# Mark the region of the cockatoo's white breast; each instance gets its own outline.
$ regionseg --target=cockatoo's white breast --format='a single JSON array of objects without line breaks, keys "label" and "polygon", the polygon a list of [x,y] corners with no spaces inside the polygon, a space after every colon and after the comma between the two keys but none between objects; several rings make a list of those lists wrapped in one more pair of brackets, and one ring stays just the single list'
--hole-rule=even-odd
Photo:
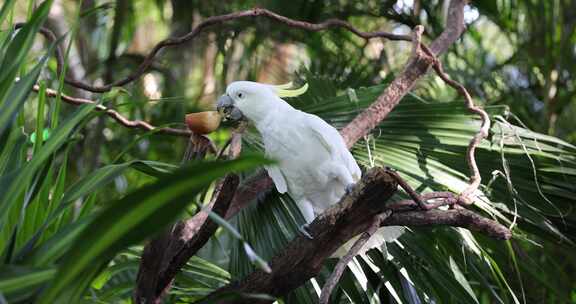
[{"label": "cockatoo's white breast", "polygon": [[[331,155],[322,145],[310,132],[307,122],[301,111],[294,110],[277,118],[276,123],[268,125],[268,127],[260,130],[265,148],[266,156],[279,161],[278,166],[287,180],[289,185],[298,186],[301,184],[308,184],[312,186],[318,186],[317,179],[322,176],[322,172],[318,172],[318,168],[324,163],[331,160]],[[293,192],[297,189],[289,189]]]},{"label": "cockatoo's white breast", "polygon": [[288,192],[297,201],[306,202],[312,205],[315,213],[320,213],[331,205],[336,204],[345,192],[346,187],[355,182],[360,177],[360,171],[356,163],[336,130],[316,116],[293,109],[278,113],[266,123],[260,124],[258,128],[262,136],[267,157],[278,160],[277,171],[273,168],[268,170],[280,191],[283,180],[286,184]]},{"label": "cockatoo's white breast", "polygon": [[[229,85],[224,96],[219,100],[218,105],[223,110],[234,108],[230,113],[234,111],[254,123],[262,137],[267,157],[278,161],[277,165],[266,166],[266,170],[280,193],[288,193],[294,199],[307,223],[312,222],[315,216],[321,213],[327,208],[338,203],[348,188],[360,179],[361,170],[337,130],[317,116],[297,110],[280,98],[284,86],[272,86],[253,82],[241,81]],[[386,240],[394,240],[402,232],[402,228],[394,227],[384,227],[379,230],[378,236],[364,246],[364,250],[379,246]],[[298,96],[293,93],[284,96]],[[304,90],[298,90],[299,94],[305,91],[305,85]]]}]

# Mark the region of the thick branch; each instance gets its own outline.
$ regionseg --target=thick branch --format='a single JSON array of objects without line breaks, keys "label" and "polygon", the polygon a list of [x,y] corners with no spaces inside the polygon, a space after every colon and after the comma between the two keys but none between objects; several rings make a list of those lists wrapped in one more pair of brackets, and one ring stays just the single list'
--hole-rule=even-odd
[{"label": "thick branch", "polygon": [[[434,210],[407,210],[402,208],[409,207],[406,202],[402,203],[386,204],[386,202],[397,189],[396,179],[383,169],[377,168],[371,170],[365,175],[351,194],[345,196],[340,203],[329,209],[311,223],[308,230],[312,236],[312,240],[302,236],[297,237],[289,243],[284,251],[273,257],[269,264],[272,270],[269,274],[259,270],[255,271],[242,280],[219,289],[201,302],[234,303],[270,303],[270,300],[250,298],[249,294],[266,294],[276,297],[284,295],[318,274],[325,259],[329,257],[340,247],[354,236],[369,230],[375,218],[383,214],[382,226],[396,225],[401,226],[431,226],[446,225],[465,228],[486,234],[497,239],[509,239],[512,233],[504,226],[495,221],[485,218],[466,209]],[[425,199],[443,199],[453,198],[454,194],[442,192],[421,195]],[[406,210],[393,212],[390,216],[390,210]],[[415,207],[417,203],[411,202],[411,207]]]},{"label": "thick branch", "polygon": [[218,224],[208,218],[209,211],[221,217],[225,215],[232,200],[235,191],[239,184],[239,179],[237,175],[229,174],[224,180],[221,188],[216,195],[216,200],[209,206],[184,223],[186,230],[182,235],[181,240],[182,247],[169,250],[170,254],[177,253],[169,260],[165,261],[164,266],[161,272],[156,292],[159,296],[167,285],[168,286],[178,272],[197,251],[201,249],[208,241],[218,228]]},{"label": "thick branch", "polygon": [[187,262],[193,256],[205,245],[218,228],[218,224],[208,218],[209,213],[212,212],[220,216],[224,216],[230,205],[233,195],[239,184],[239,176],[230,173],[217,187],[214,200],[190,219],[176,224],[171,233],[152,241],[146,246],[143,254],[134,295],[134,302],[139,304],[150,303],[160,303],[161,297],[170,286],[177,273]]},{"label": "thick branch", "polygon": [[220,289],[210,296],[205,302],[215,301],[221,303],[260,303],[261,301],[248,298],[240,299],[236,297],[225,299],[226,296],[238,293],[246,294],[255,293],[262,293],[274,296],[281,296],[299,286],[309,279],[317,275],[325,259],[333,254],[340,246],[353,237],[366,230],[376,215],[384,210],[386,200],[391,197],[396,190],[397,185],[384,169],[376,168],[368,172],[357,185],[354,191],[343,198],[339,204],[329,209],[310,224],[307,230],[314,237],[313,241],[301,235],[292,240],[286,249],[272,259],[269,264],[272,270],[270,274],[260,270],[254,272],[240,282],[235,283]]},{"label": "thick branch", "polygon": [[[340,132],[349,148],[366,135],[386,117],[389,113],[411,89],[417,81],[426,74],[428,69],[435,61],[433,57],[429,56],[418,56],[410,61],[403,71],[383,92],[370,107],[360,114],[351,122],[345,127]],[[446,27],[442,34],[435,40],[432,43],[430,48],[432,53],[437,56],[443,53],[448,49],[450,45],[456,41],[464,29],[463,14],[463,9],[467,1],[463,0],[452,0],[450,4]],[[244,186],[245,191],[238,194],[238,198],[235,197],[227,217],[233,216],[241,207],[254,199],[256,194],[271,188],[272,182],[265,173],[260,179],[255,178]]]},{"label": "thick branch", "polygon": [[133,294],[134,303],[139,304],[160,304],[159,297],[156,296],[155,291],[159,278],[158,274],[162,266],[163,261],[166,257],[166,250],[174,239],[178,239],[177,236],[180,232],[181,226],[178,224],[170,228],[171,230],[164,232],[159,236],[149,241],[144,248],[141,257],[138,271],[136,279],[136,287]]},{"label": "thick branch", "polygon": [[372,105],[359,115],[341,131],[341,133],[349,147],[353,147],[354,143],[368,134],[378,125],[413,87],[417,80],[427,73],[429,67],[435,62],[434,58],[443,53],[459,38],[464,29],[463,14],[463,10],[467,1],[463,0],[452,0],[450,4],[445,28],[441,35],[432,42],[430,48],[434,56],[424,56],[419,52],[414,52],[410,61],[403,71],[384,91],[376,100]]},{"label": "thick branch", "polygon": [[466,209],[458,208],[460,209],[440,210],[418,211],[396,212],[382,222],[382,226],[432,226],[445,225],[465,228],[474,231],[480,232],[496,239],[502,240],[506,240],[510,239],[512,235],[509,229],[496,221],[486,218]]}]

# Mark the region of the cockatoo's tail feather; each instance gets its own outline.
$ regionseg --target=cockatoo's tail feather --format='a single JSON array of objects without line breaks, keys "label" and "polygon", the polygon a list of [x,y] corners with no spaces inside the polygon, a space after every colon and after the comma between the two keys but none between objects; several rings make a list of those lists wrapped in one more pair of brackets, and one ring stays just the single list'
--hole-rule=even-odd
[{"label": "cockatoo's tail feather", "polygon": [[273,86],[275,90],[277,95],[282,98],[285,97],[295,97],[299,96],[303,94],[307,91],[308,87],[307,83],[302,86],[302,87],[294,89],[290,89],[288,88],[292,86],[292,82],[286,84]]}]

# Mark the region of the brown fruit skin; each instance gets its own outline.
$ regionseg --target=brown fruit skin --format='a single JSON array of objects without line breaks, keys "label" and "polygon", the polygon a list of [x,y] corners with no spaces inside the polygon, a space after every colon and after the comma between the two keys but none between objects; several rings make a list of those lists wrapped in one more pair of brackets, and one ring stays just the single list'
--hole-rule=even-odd
[{"label": "brown fruit skin", "polygon": [[204,112],[192,113],[185,115],[185,120],[188,127],[191,131],[197,134],[207,134],[212,132],[218,128],[222,119],[220,115],[217,111],[206,111]]}]

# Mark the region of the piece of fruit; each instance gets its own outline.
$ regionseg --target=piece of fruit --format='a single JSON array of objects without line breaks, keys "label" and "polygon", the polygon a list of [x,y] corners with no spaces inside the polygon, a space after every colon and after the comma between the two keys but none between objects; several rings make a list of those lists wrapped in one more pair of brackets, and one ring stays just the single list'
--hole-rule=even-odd
[{"label": "piece of fruit", "polygon": [[212,132],[218,128],[222,119],[221,115],[216,111],[206,111],[204,112],[192,113],[185,115],[185,120],[188,127],[191,131],[197,134],[207,134]]}]

